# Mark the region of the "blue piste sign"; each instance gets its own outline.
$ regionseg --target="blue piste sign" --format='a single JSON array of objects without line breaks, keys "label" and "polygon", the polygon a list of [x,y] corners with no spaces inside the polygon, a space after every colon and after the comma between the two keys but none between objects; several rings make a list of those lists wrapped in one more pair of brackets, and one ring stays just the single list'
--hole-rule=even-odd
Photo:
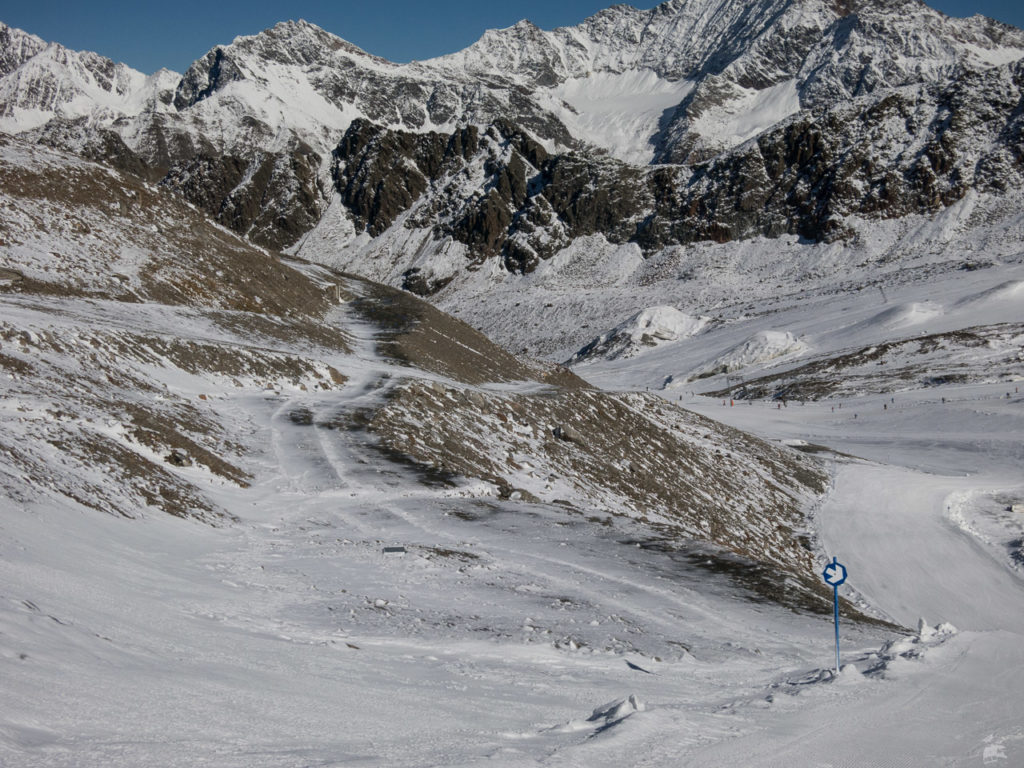
[{"label": "blue piste sign", "polygon": [[839,627],[838,587],[846,581],[847,577],[847,569],[833,557],[832,561],[825,567],[822,573],[824,579],[827,584],[833,587],[834,605],[835,640],[836,664],[836,673],[838,676],[840,670]]},{"label": "blue piste sign", "polygon": [[846,581],[847,577],[847,569],[834,558],[833,561],[827,565],[823,572],[823,576],[826,583],[834,587],[838,587]]}]

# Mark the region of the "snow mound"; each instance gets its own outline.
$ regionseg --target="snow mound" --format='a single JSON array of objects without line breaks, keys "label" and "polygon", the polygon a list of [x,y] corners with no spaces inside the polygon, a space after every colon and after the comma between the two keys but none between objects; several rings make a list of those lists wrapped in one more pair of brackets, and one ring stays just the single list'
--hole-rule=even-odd
[{"label": "snow mound", "polygon": [[867,660],[873,662],[864,673],[867,677],[882,678],[890,677],[908,662],[920,661],[934,648],[941,645],[959,634],[959,629],[947,622],[932,626],[923,618],[919,618],[917,633],[886,642],[876,654],[870,654]]},{"label": "snow mound", "polygon": [[634,693],[625,698],[618,699],[594,709],[592,715],[588,718],[588,722],[600,724],[606,726],[616,723],[639,711],[644,711],[645,706]]},{"label": "snow mound", "polygon": [[760,331],[708,364],[696,378],[704,378],[715,375],[736,372],[755,365],[759,365],[782,359],[795,357],[806,353],[811,347],[788,331]]},{"label": "snow mound", "polygon": [[866,673],[862,673],[855,663],[848,663],[842,665],[839,671],[834,668],[817,668],[792,676],[780,680],[770,685],[767,699],[770,703],[775,700],[776,693],[791,696],[817,695],[821,690],[822,686],[833,685],[839,685],[845,687],[855,686],[863,683],[867,680]]},{"label": "snow mound", "polygon": [[695,317],[670,306],[657,306],[642,310],[614,328],[591,341],[572,357],[569,363],[573,364],[597,358],[612,360],[633,357],[650,348],[692,337],[705,328],[711,318],[701,316]]}]

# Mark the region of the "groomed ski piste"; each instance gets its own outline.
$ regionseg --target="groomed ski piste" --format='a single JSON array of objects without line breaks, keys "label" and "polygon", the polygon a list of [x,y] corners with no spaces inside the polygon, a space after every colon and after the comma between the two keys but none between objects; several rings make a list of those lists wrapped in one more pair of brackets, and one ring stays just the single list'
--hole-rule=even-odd
[{"label": "groomed ski piste", "polygon": [[[874,650],[846,641],[842,673],[835,679],[813,674],[782,687],[800,691],[802,706],[780,707],[777,695],[761,715],[748,717],[749,732],[686,753],[685,764],[837,766],[1014,765],[1024,759],[1024,728],[1020,725],[1024,618],[1024,474],[1024,374],[1020,267],[1004,263],[994,270],[955,273],[924,285],[892,285],[869,296],[839,296],[817,306],[794,306],[754,323],[796,334],[804,348],[795,357],[770,354],[782,331],[750,333],[751,322],[722,323],[705,337],[657,346],[631,361],[613,360],[578,367],[580,374],[606,387],[640,386],[725,423],[831,458],[833,488],[813,517],[824,555],[837,557],[849,569],[848,596],[916,633]],[[920,359],[930,353],[931,341],[973,326],[1005,329],[1008,343],[981,343],[967,359]],[[829,361],[835,396],[802,401],[787,393],[811,358]],[[777,388],[775,397],[735,400],[733,396],[769,375]],[[902,342],[869,363],[850,353],[884,339]],[[736,359],[736,350],[757,350],[757,340],[764,355],[749,354],[750,367],[708,366],[705,359]],[[960,385],[951,377],[931,377],[928,371],[964,373]],[[697,395],[728,388],[724,399]]]},{"label": "groomed ski piste", "polygon": [[[732,372],[664,388],[665,371],[697,370],[763,330],[790,328],[818,355],[858,346],[892,318],[891,305],[958,307],[955,326],[1020,322],[1019,267],[1007,265],[940,283],[892,290],[881,307],[853,298],[729,324],[626,358],[586,364],[578,372],[605,389],[651,389],[678,404],[767,438],[817,452],[828,465],[833,485],[811,514],[821,565],[835,555],[850,571],[841,593],[868,614],[907,629],[840,621],[842,671],[835,675],[832,616],[802,614],[757,598],[625,517],[608,525],[551,505],[501,500],[470,484],[432,488],[404,465],[369,459],[338,430],[311,429],[293,414],[350,412],[385,395],[394,364],[377,356],[367,330],[352,324],[354,352],[344,358],[345,387],[322,393],[285,388],[262,392],[185,378],[169,386],[231,423],[249,425],[248,445],[261,446],[253,486],[242,489],[198,467],[189,469],[236,519],[215,527],[157,512],[131,521],[38,497],[0,520],[0,763],[6,766],[726,766],[1015,766],[1024,758],[1024,584],[1022,580],[1024,395],[1018,393],[1020,334],[1003,350],[1015,374],[935,387],[904,381],[897,387],[817,401],[736,400],[690,394],[728,385]],[[181,323],[102,302],[61,299],[69,323]],[[42,300],[9,299],[2,312],[15,325],[31,326]],[[32,406],[7,400],[5,427],[14,430]],[[780,363],[752,356],[748,380]],[[175,333],[202,337],[208,330],[177,325]]]}]

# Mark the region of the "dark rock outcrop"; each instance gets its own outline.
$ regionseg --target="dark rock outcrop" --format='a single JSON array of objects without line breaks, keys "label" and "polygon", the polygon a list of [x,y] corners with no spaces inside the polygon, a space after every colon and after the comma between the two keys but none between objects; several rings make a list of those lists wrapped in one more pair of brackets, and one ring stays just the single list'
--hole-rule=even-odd
[{"label": "dark rock outcrop", "polygon": [[[334,154],[337,189],[360,227],[377,237],[407,213],[405,226],[432,230],[435,240],[450,238],[467,246],[471,265],[499,257],[508,270],[527,273],[577,237],[601,233],[610,243],[636,242],[646,254],[674,244],[794,235],[818,242],[852,237],[848,218],[885,219],[937,211],[963,198],[970,190],[999,193],[1024,183],[1024,62],[964,75],[945,86],[924,86],[870,96],[837,107],[799,113],[749,142],[698,166],[666,165],[644,169],[609,158],[575,153],[550,155],[523,130],[504,120],[480,132],[470,127],[450,135],[405,133],[373,126],[364,120],[354,123]],[[445,284],[429,283],[415,269],[405,274],[405,287],[426,296]]]}]

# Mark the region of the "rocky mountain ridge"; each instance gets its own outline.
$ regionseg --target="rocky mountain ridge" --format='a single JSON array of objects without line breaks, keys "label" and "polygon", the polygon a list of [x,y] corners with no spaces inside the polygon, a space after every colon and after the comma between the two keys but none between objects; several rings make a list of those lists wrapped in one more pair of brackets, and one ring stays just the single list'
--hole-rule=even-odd
[{"label": "rocky mountain ridge", "polygon": [[[936,213],[973,192],[1003,195],[1021,187],[1024,153],[1024,64],[1020,62],[958,77],[951,84],[894,89],[881,98],[866,96],[827,110],[800,112],[733,151],[696,166],[666,165],[641,168],[608,158],[549,153],[514,126],[499,122],[483,133],[405,135],[355,122],[335,153],[335,176],[342,201],[372,236],[384,235],[393,225],[391,251],[406,252],[459,243],[471,265],[497,255],[507,271],[528,273],[579,237],[599,235],[612,244],[636,243],[648,257],[670,246],[701,241],[723,242],[793,234],[810,241],[852,240],[860,236],[854,221]],[[409,265],[402,274],[405,287],[426,294],[444,287],[456,272]],[[425,244],[413,250],[399,244],[422,232]],[[393,148],[407,146],[412,163],[401,163]],[[428,160],[422,156],[427,144],[437,148]]]},{"label": "rocky mountain ridge", "polygon": [[677,245],[793,235],[815,242],[859,238],[851,219],[889,219],[937,212],[973,191],[1003,196],[1020,185],[1023,31],[979,17],[951,19],[914,0],[764,0],[754,5],[728,0],[670,0],[648,11],[616,5],[573,27],[544,31],[527,22],[488,33],[462,52],[422,62],[391,64],[307,22],[287,22],[212,50],[180,76],[165,71],[146,77],[93,54],[72,52],[8,27],[1,27],[0,123],[4,130],[99,161],[175,190],[203,211],[253,242],[384,279],[428,296],[489,263],[505,275],[527,274],[585,236],[638,245],[645,259]]}]

